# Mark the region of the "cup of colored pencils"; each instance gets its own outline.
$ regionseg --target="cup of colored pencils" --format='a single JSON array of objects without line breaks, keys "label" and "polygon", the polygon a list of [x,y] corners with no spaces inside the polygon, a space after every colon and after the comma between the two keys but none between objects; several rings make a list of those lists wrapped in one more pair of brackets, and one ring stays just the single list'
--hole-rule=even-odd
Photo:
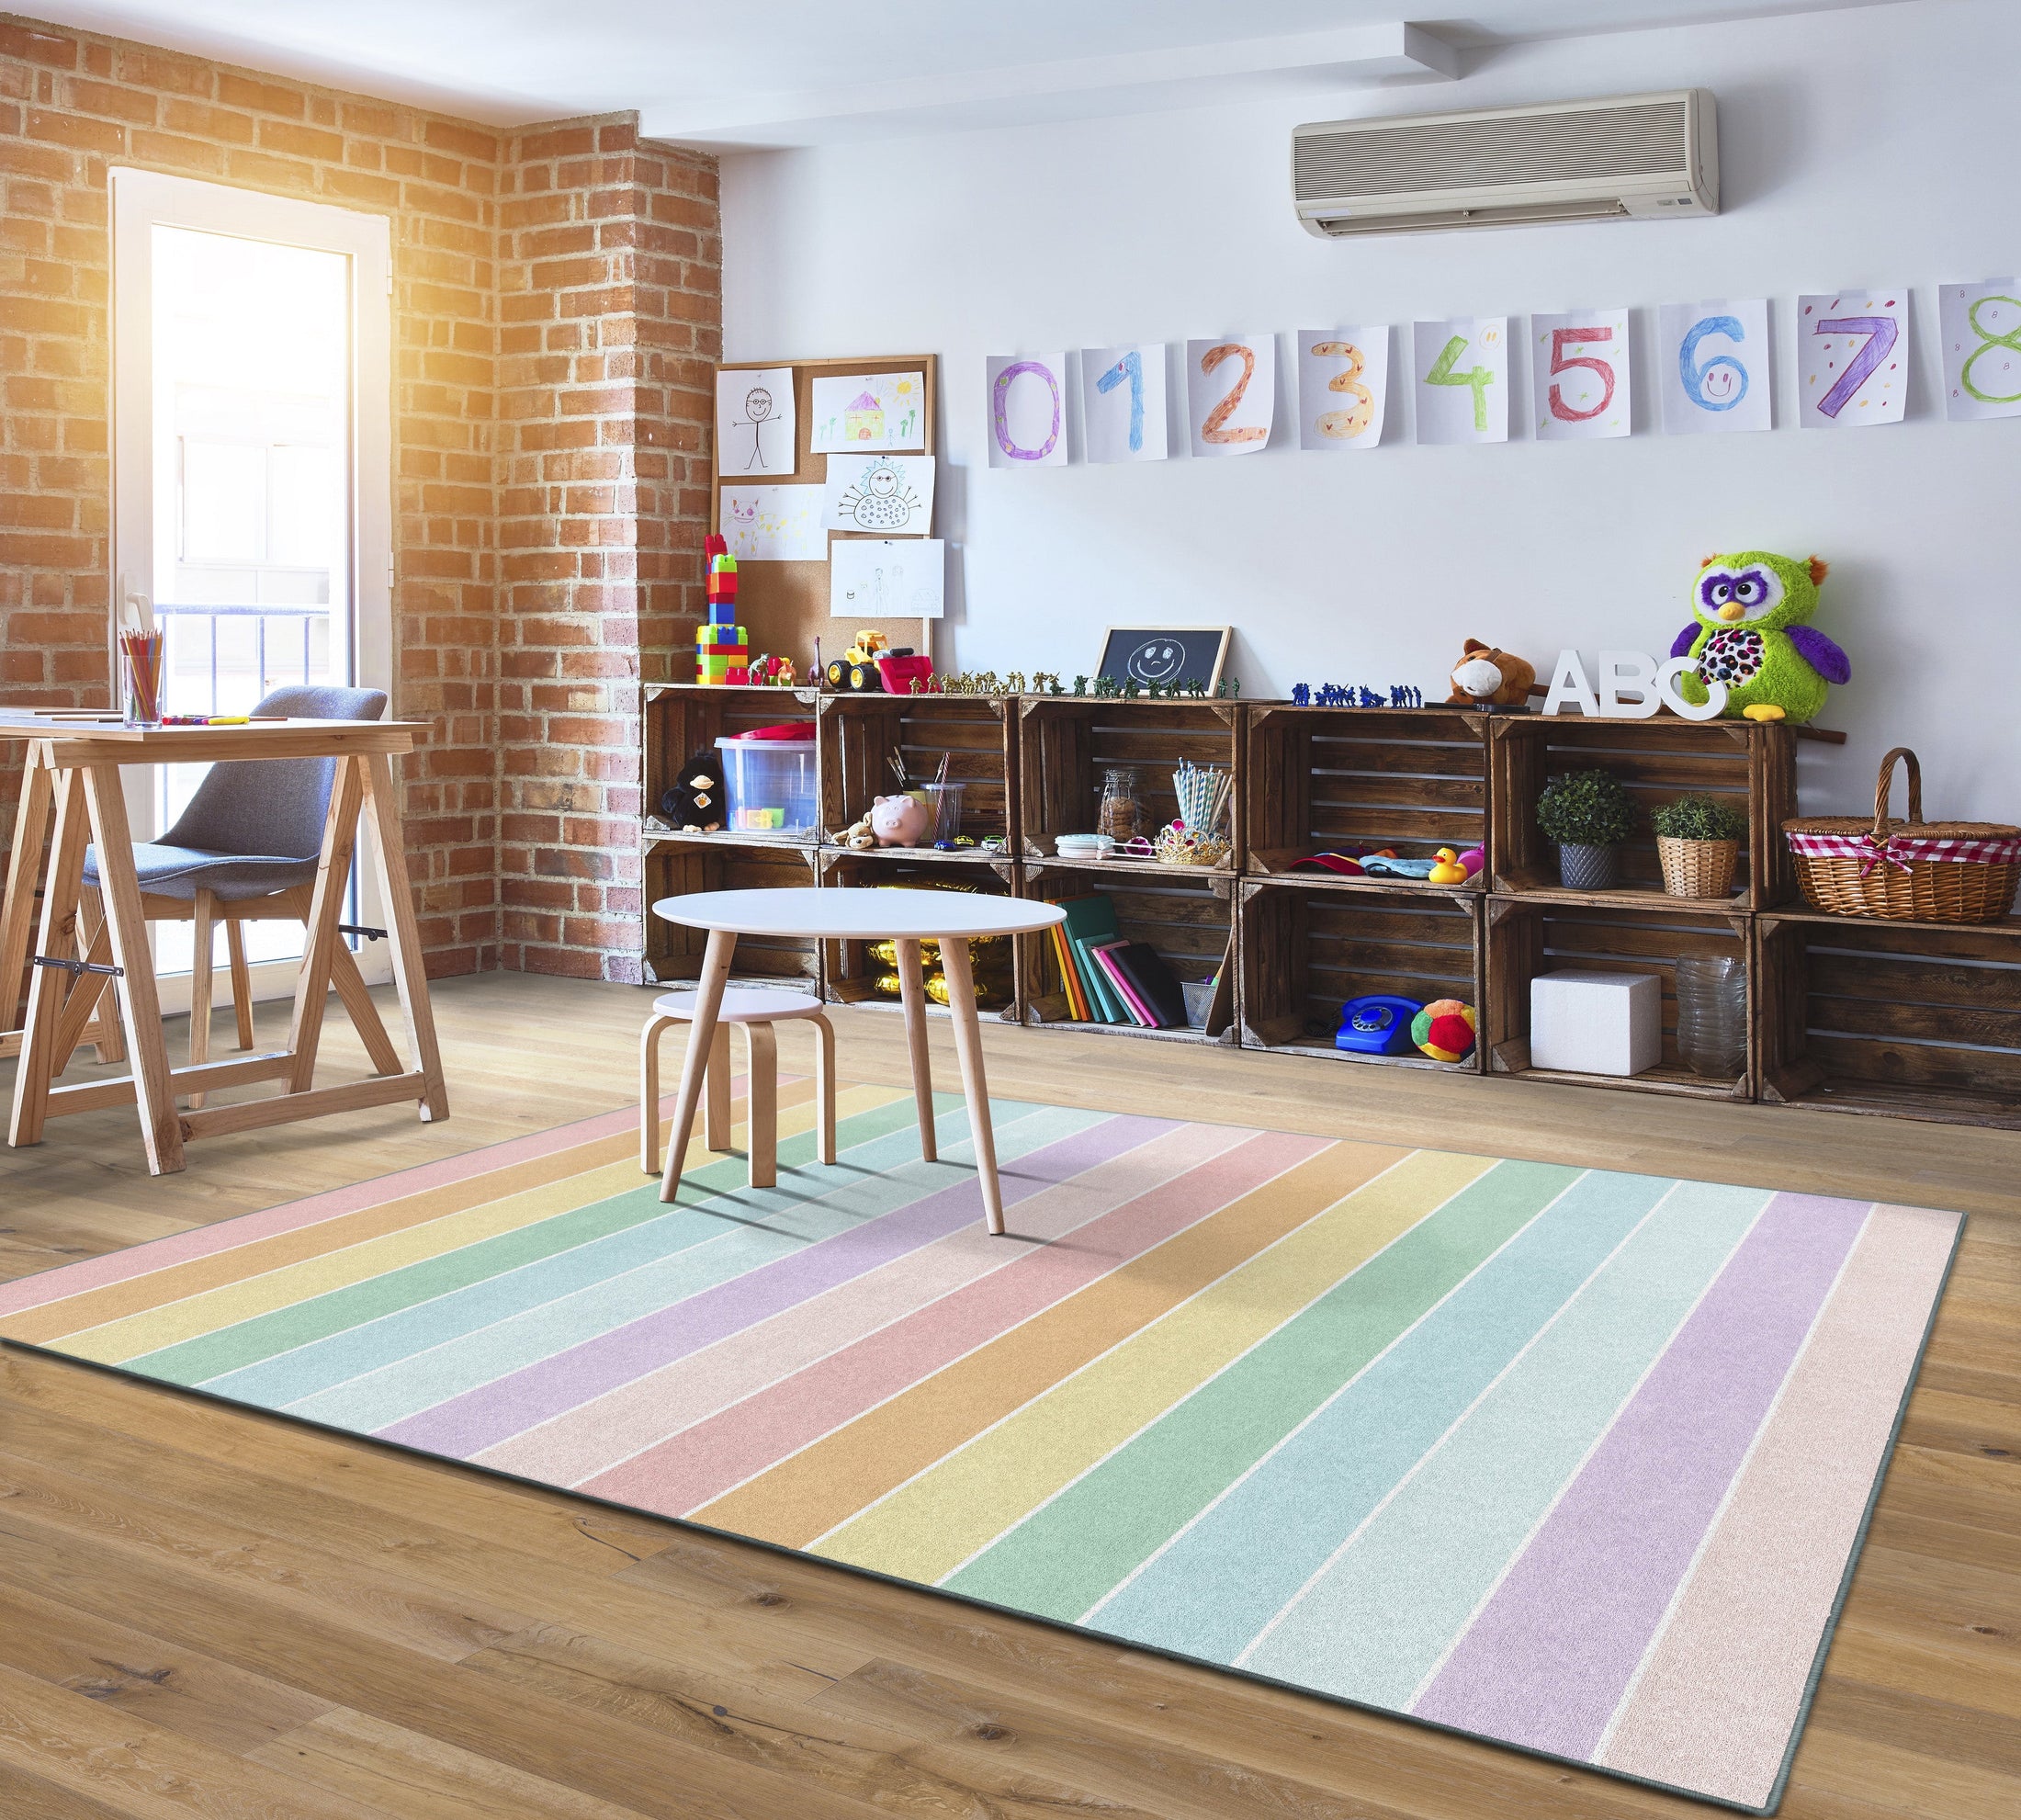
[{"label": "cup of colored pencils", "polygon": [[126,682],[126,721],[131,726],[155,727],[162,722],[162,684],[165,639],[163,630],[143,631],[124,627],[119,634]]}]

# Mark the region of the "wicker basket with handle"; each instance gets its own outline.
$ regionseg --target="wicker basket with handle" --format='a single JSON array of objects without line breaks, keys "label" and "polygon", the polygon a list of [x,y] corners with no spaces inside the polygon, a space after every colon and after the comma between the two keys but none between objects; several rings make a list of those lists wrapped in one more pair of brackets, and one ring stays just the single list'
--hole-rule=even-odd
[{"label": "wicker basket with handle", "polygon": [[[1877,781],[1875,814],[1870,825],[1861,818],[1802,818],[1783,823],[1803,894],[1815,908],[1834,914],[1933,921],[1991,922],[2010,913],[2021,878],[2021,827],[1984,822],[1925,822],[1922,816],[1920,767],[1914,752],[1898,747],[1883,758]],[[1897,760],[1904,761],[1908,780],[1907,820],[1889,817],[1891,779]]]}]

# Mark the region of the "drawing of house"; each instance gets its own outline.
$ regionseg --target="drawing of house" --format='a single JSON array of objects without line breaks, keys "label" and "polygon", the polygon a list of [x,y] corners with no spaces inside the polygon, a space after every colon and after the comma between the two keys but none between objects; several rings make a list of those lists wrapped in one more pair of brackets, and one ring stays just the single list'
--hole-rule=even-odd
[{"label": "drawing of house", "polygon": [[884,411],[875,397],[865,390],[846,406],[844,417],[844,440],[870,443],[881,441],[884,435]]}]

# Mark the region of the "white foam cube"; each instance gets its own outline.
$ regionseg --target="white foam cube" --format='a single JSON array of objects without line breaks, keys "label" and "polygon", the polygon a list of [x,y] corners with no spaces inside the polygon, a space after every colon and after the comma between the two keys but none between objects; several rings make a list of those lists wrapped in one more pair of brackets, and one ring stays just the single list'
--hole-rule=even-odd
[{"label": "white foam cube", "polygon": [[1631,1077],[1655,1066],[1661,1061],[1663,992],[1661,975],[1572,969],[1539,976],[1531,983],[1530,1063],[1536,1068]]}]

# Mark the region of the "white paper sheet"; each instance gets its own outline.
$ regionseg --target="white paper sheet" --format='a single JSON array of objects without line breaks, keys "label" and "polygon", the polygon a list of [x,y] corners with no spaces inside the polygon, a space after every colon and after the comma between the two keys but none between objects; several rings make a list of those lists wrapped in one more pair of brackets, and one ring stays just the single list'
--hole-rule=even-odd
[{"label": "white paper sheet", "polygon": [[839,618],[905,618],[943,616],[944,602],[945,545],[936,538],[897,539],[839,537],[830,545],[830,616]]},{"label": "white paper sheet", "polygon": [[1767,299],[1666,303],[1658,311],[1658,379],[1664,430],[1670,435],[1767,431],[1773,427],[1769,312]]},{"label": "white paper sheet", "polygon": [[1418,444],[1502,443],[1509,438],[1508,317],[1418,321],[1413,323],[1414,387]]},{"label": "white paper sheet", "polygon": [[2010,277],[1939,288],[1947,414],[1952,422],[2021,416],[2021,281]]},{"label": "white paper sheet", "polygon": [[991,468],[1024,469],[1067,465],[1066,384],[1067,362],[1064,351],[1033,355],[989,356],[986,362],[986,407],[989,427],[988,463]]},{"label": "white paper sheet", "polygon": [[1275,336],[1267,333],[1191,340],[1187,344],[1188,405],[1191,453],[1196,457],[1219,457],[1255,453],[1266,447],[1274,420],[1275,390]]},{"label": "white paper sheet", "polygon": [[925,437],[925,391],[923,372],[898,372],[814,377],[810,389],[811,432],[810,447],[813,452],[922,450]]},{"label": "white paper sheet", "polygon": [[1092,463],[1167,459],[1168,453],[1165,345],[1159,343],[1080,350],[1082,408],[1087,459]]},{"label": "white paper sheet", "polygon": [[1336,330],[1304,330],[1296,333],[1301,448],[1308,450],[1333,451],[1372,448],[1380,443],[1384,426],[1388,378],[1389,332],[1387,324]]},{"label": "white paper sheet", "polygon": [[1628,310],[1622,306],[1530,316],[1529,323],[1533,378],[1532,412],[1539,440],[1584,440],[1629,436],[1631,431],[1631,371]]},{"label": "white paper sheet", "polygon": [[1908,290],[1900,287],[1801,295],[1798,300],[1797,328],[1801,423],[1806,428],[1850,428],[1898,423],[1903,418],[1908,380]]},{"label": "white paper sheet", "polygon": [[827,536],[822,522],[822,488],[811,485],[723,486],[721,492],[721,529],[737,560],[821,560],[826,553]]},{"label": "white paper sheet", "polygon": [[718,474],[725,480],[750,475],[785,476],[796,472],[796,414],[792,368],[784,367],[719,370],[717,376],[716,428]]},{"label": "white paper sheet", "polygon": [[933,458],[920,455],[864,456],[839,454],[829,456],[822,521],[827,529],[902,536],[924,536],[931,530],[935,466]]}]

